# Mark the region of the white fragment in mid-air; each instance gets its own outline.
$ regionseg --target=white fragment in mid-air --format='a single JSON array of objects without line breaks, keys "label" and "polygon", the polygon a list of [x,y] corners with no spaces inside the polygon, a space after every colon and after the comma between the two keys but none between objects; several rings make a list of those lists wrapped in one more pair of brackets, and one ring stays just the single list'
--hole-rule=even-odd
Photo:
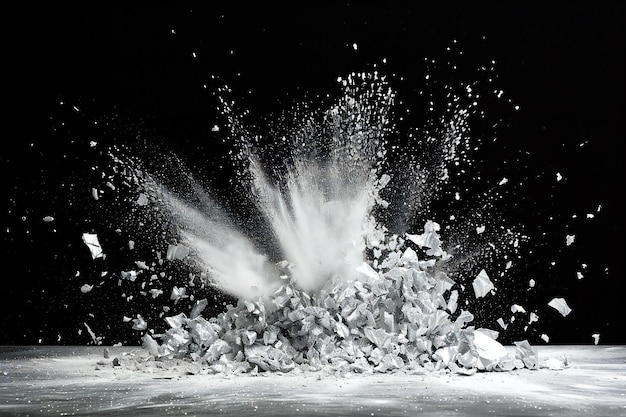
[{"label": "white fragment in mid-air", "polygon": [[93,285],[85,284],[80,288],[80,289],[82,293],[87,293],[89,292],[93,289]]},{"label": "white fragment in mid-air", "polygon": [[505,177],[503,177],[498,184],[499,185],[501,186],[506,184],[508,181],[509,180]]},{"label": "white fragment in mid-air", "polygon": [[555,309],[565,317],[566,316],[572,311],[570,307],[567,304],[564,298],[554,298],[547,304],[551,307]]},{"label": "white fragment in mid-air", "polygon": [[541,334],[540,337],[545,343],[548,343],[549,341],[549,337],[548,335],[544,333],[545,334]]},{"label": "white fragment in mid-air", "polygon": [[82,238],[83,242],[86,244],[90,251],[93,259],[105,257],[101,246],[99,242],[97,234],[83,233]]},{"label": "white fragment in mid-air", "polygon": [[558,171],[556,174],[556,178],[557,182],[562,180],[563,177],[562,176]]},{"label": "white fragment in mid-air", "polygon": [[596,346],[599,342],[600,333],[599,335],[599,333],[594,333],[596,334],[592,334],[592,338],[594,339],[594,343]]},{"label": "white fragment in mid-air", "polygon": [[485,270],[483,268],[478,275],[472,283],[476,298],[480,298],[486,295],[495,288],[493,284],[489,278]]},{"label": "white fragment in mid-air", "polygon": [[523,313],[527,312],[526,311],[523,307],[517,304],[513,304],[511,307],[511,310],[514,314],[518,312]]},{"label": "white fragment in mid-air", "polygon": [[575,235],[566,235],[566,245],[569,246],[573,243],[574,243],[575,239]]},{"label": "white fragment in mid-air", "polygon": [[43,219],[44,222],[50,222],[54,221],[54,217],[50,216],[45,216]]},{"label": "white fragment in mid-air", "polygon": [[476,227],[476,233],[478,234],[482,234],[485,230],[486,226],[484,225]]}]

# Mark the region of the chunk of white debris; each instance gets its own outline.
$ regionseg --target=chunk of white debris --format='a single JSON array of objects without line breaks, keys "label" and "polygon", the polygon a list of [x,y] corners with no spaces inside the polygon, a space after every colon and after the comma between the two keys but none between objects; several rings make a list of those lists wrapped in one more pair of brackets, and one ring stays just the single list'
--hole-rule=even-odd
[{"label": "chunk of white debris", "polygon": [[186,288],[184,287],[179,288],[179,287],[174,286],[171,293],[170,300],[172,300],[176,303],[182,299],[189,297],[186,294]]},{"label": "chunk of white debris", "polygon": [[133,323],[132,329],[136,330],[143,331],[147,329],[147,322],[144,320],[142,316],[138,314],[136,319],[132,319]]},{"label": "chunk of white debris", "polygon": [[548,369],[553,370],[562,370],[566,367],[565,366],[564,362],[558,359],[554,358],[549,358],[545,361],[545,365]]},{"label": "chunk of white debris", "polygon": [[526,340],[522,340],[524,341],[514,342],[516,349],[516,358],[522,361],[527,368],[531,369],[535,369],[539,366],[538,355],[536,349],[531,346]]},{"label": "chunk of white debris", "polygon": [[50,216],[45,216],[43,219],[44,222],[52,222],[54,221],[54,217]]},{"label": "chunk of white debris", "polygon": [[493,284],[490,280],[485,270],[483,268],[478,275],[472,283],[476,298],[480,298],[485,296],[487,294],[493,289],[495,288]]},{"label": "chunk of white debris", "polygon": [[445,256],[446,254],[441,248],[441,241],[437,232],[441,229],[438,223],[428,220],[424,227],[424,233],[419,235],[405,233],[406,238],[419,246],[428,248],[427,255],[434,256]]},{"label": "chunk of white debris", "polygon": [[508,326],[509,325],[504,322],[503,318],[499,318],[498,317],[497,322],[505,331],[507,328]]},{"label": "chunk of white debris", "polygon": [[479,364],[478,365],[479,369],[493,370],[496,365],[507,357],[508,353],[505,347],[484,332],[478,332],[474,332],[474,340],[473,340],[479,360]]},{"label": "chunk of white debris", "polygon": [[146,195],[144,193],[140,193],[140,194],[136,201],[136,204],[140,206],[144,206],[148,203],[148,199]]},{"label": "chunk of white debris", "polygon": [[478,234],[482,234],[485,230],[486,226],[484,225],[476,227],[476,233]]},{"label": "chunk of white debris", "polygon": [[93,196],[94,200],[98,200],[99,198],[99,193],[97,189],[96,188],[92,188],[91,192],[92,194],[92,198]]},{"label": "chunk of white debris", "polygon": [[599,342],[600,334],[598,333],[594,333],[596,334],[592,334],[592,338],[594,339],[594,343],[596,346]]},{"label": "chunk of white debris", "polygon": [[169,245],[167,250],[166,259],[169,260],[179,259],[183,259],[189,255],[190,251],[190,249],[183,245],[179,244],[177,245]]},{"label": "chunk of white debris", "polygon": [[558,171],[556,174],[556,178],[557,182],[562,180],[563,177],[562,176]]},{"label": "chunk of white debris", "polygon": [[163,291],[159,289],[150,289],[149,291],[152,297],[152,298],[156,298],[162,294],[163,294]]},{"label": "chunk of white debris", "polygon": [[503,177],[498,184],[499,185],[501,186],[507,183],[508,181],[509,180],[505,177]]},{"label": "chunk of white debris", "polygon": [[511,310],[514,314],[518,312],[523,313],[527,312],[526,311],[523,307],[517,304],[513,304],[511,307]]},{"label": "chunk of white debris", "polygon": [[545,343],[548,343],[549,341],[549,336],[546,334],[541,334],[540,337]]},{"label": "chunk of white debris", "polygon": [[555,309],[565,317],[566,316],[572,311],[570,307],[567,304],[564,298],[554,298],[547,304],[550,306]]},{"label": "chunk of white debris", "polygon": [[93,259],[105,257],[104,256],[103,250],[99,242],[97,234],[83,233],[82,238],[83,242],[86,244],[90,251]]},{"label": "chunk of white debris", "polygon": [[579,279],[579,280],[585,277],[584,276],[582,273],[583,272],[578,271],[576,273],[577,279]]},{"label": "chunk of white debris", "polygon": [[566,245],[569,246],[573,243],[574,243],[575,239],[575,235],[566,235]]},{"label": "chunk of white debris", "polygon": [[359,272],[364,275],[368,278],[372,280],[375,280],[379,278],[378,272],[375,271],[368,263],[364,262],[360,265],[360,266],[356,268],[356,271]]},{"label": "chunk of white debris", "polygon": [[89,292],[93,289],[93,285],[85,284],[80,288],[80,289],[82,293],[87,293]]},{"label": "chunk of white debris", "polygon": [[535,286],[536,282],[534,279],[530,279],[529,282],[529,287],[532,288]]}]

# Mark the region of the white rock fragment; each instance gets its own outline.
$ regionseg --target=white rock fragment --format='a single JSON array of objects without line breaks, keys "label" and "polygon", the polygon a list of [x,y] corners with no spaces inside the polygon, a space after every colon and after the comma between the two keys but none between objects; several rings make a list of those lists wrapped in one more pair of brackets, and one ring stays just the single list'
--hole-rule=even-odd
[{"label": "white rock fragment", "polygon": [[156,298],[162,294],[163,294],[163,291],[159,289],[150,289],[149,292],[154,300],[154,298]]},{"label": "white rock fragment", "polygon": [[84,285],[80,287],[81,292],[83,293],[87,293],[91,291],[93,289],[93,285],[85,284]]},{"label": "white rock fragment", "polygon": [[184,287],[180,287],[174,286],[171,293],[170,297],[170,301],[171,300],[175,302],[175,304],[179,302],[182,299],[190,297],[186,294],[186,288]]},{"label": "white rock fragment", "polygon": [[143,318],[142,316],[138,314],[136,319],[132,319],[133,323],[132,329],[134,330],[143,331],[147,329],[147,323]]},{"label": "white rock fragment", "polygon": [[499,185],[501,186],[506,184],[507,182],[508,184],[508,179],[505,177],[503,177],[498,184]]},{"label": "white rock fragment", "polygon": [[531,346],[525,339],[524,341],[514,342],[516,349],[516,358],[522,361],[527,368],[532,369],[537,369],[539,365],[538,353],[537,353],[536,349]]},{"label": "white rock fragment", "polygon": [[600,335],[599,333],[595,333],[591,335],[593,336],[592,337],[594,341],[594,345],[597,345],[599,342]]},{"label": "white rock fragment", "polygon": [[566,302],[564,298],[553,298],[548,304],[548,305],[556,310],[565,317],[566,316],[572,311],[571,309]]},{"label": "white rock fragment", "polygon": [[43,221],[46,222],[52,222],[54,221],[54,217],[50,216],[45,216],[44,218],[43,216]]},{"label": "white rock fragment", "polygon": [[83,323],[87,330],[94,344],[99,345],[103,344],[102,343],[102,337],[96,335],[92,330],[89,325],[85,322]]},{"label": "white rock fragment", "polygon": [[83,233],[82,238],[83,241],[89,249],[93,259],[99,258],[103,258],[104,256],[103,250],[99,242],[97,234]]},{"label": "white rock fragment", "polygon": [[566,246],[570,246],[575,240],[575,235],[566,235]]},{"label": "white rock fragment", "polygon": [[379,274],[367,263],[363,262],[360,266],[356,268],[356,271],[362,274],[370,280],[375,280],[379,278]]},{"label": "white rock fragment", "polygon": [[579,279],[579,280],[584,278],[584,276],[582,272],[578,271],[576,273],[577,279]]},{"label": "white rock fragment", "polygon": [[482,234],[485,230],[485,225],[480,226],[476,227],[476,233],[478,234]]},{"label": "white rock fragment", "polygon": [[560,182],[561,181],[563,177],[562,176],[558,171],[556,174],[556,178],[557,182]]},{"label": "white rock fragment", "polygon": [[472,284],[476,298],[481,298],[488,294],[492,290],[495,288],[493,284],[489,278],[485,270],[483,269],[474,280]]},{"label": "white rock fragment", "polygon": [[535,286],[536,282],[534,279],[530,279],[529,282],[529,288],[533,288]]},{"label": "white rock fragment", "polygon": [[515,314],[516,313],[520,312],[521,313],[526,313],[526,310],[522,306],[517,304],[513,304],[511,307],[511,312]]},{"label": "white rock fragment", "polygon": [[97,189],[96,188],[92,188],[91,190],[92,198],[93,196],[94,200],[98,200],[99,198],[99,193]]},{"label": "white rock fragment", "polygon": [[499,324],[502,329],[506,330],[508,326],[509,325],[504,322],[503,318],[498,318],[497,321],[498,325]]},{"label": "white rock fragment", "polygon": [[545,343],[549,343],[549,337],[548,335],[544,333],[545,334],[541,334],[540,337]]},{"label": "white rock fragment", "polygon": [[146,194],[142,193],[141,192],[136,201],[136,204],[140,206],[144,206],[147,205],[148,201]]}]

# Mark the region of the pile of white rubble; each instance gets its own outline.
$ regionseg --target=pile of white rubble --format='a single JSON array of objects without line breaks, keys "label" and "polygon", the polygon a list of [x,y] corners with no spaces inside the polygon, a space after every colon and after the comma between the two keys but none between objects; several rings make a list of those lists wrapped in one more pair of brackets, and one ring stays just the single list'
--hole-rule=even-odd
[{"label": "pile of white rubble", "polygon": [[[143,338],[144,346],[157,361],[176,358],[191,360],[207,372],[230,372],[241,373],[265,371],[289,372],[293,370],[371,373],[401,371],[406,373],[448,369],[453,372],[470,375],[478,371],[506,371],[524,367],[532,369],[539,367],[536,350],[525,341],[517,342],[515,355],[510,354],[497,340],[498,332],[467,325],[474,319],[469,311],[457,311],[458,291],[453,289],[455,283],[443,270],[449,255],[441,249],[437,223],[428,221],[423,234],[387,237],[383,230],[369,234],[367,245],[374,259],[372,263],[365,263],[358,269],[361,279],[349,281],[336,277],[327,279],[325,284],[314,293],[300,290],[289,273],[289,262],[280,263],[284,271],[280,288],[271,295],[241,300],[216,317],[207,320],[201,314],[207,303],[205,299],[197,302],[189,316],[183,313],[165,319],[171,328],[154,338],[147,334]],[[424,254],[427,259],[419,259],[416,250]],[[477,278],[475,287],[483,282]]]}]

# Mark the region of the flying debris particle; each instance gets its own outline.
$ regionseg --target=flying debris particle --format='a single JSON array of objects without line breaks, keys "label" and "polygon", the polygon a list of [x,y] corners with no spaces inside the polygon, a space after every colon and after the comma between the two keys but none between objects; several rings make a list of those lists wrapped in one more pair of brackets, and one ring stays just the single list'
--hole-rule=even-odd
[{"label": "flying debris particle", "polygon": [[513,304],[511,307],[511,310],[514,314],[518,312],[522,313],[526,313],[526,310],[521,306],[517,304]]},{"label": "flying debris particle", "polygon": [[476,227],[476,233],[478,234],[482,234],[485,230],[486,226],[484,225]]},{"label": "flying debris particle", "polygon": [[143,331],[147,329],[147,323],[143,318],[141,315],[137,314],[137,318],[133,319],[132,318],[133,324],[132,329],[134,330]]},{"label": "flying debris particle", "polygon": [[576,273],[577,279],[579,279],[579,280],[585,277],[584,276],[582,273],[583,272],[578,271]]},{"label": "flying debris particle", "polygon": [[499,318],[498,317],[497,322],[505,331],[507,328],[508,326],[509,325],[504,322],[503,318]]},{"label": "flying debris particle", "polygon": [[481,298],[488,294],[492,290],[495,288],[493,284],[490,280],[485,270],[483,268],[478,275],[472,283],[476,298]]},{"label": "flying debris particle", "polygon": [[99,198],[99,193],[97,189],[96,188],[92,188],[91,193],[92,191],[92,197],[95,199],[93,200],[98,200]]},{"label": "flying debris particle", "polygon": [[575,239],[575,235],[566,235],[566,245],[569,246],[573,243],[574,243]]},{"label": "flying debris particle", "polygon": [[538,315],[536,313],[532,312],[531,312],[529,316],[529,324],[532,324],[533,322],[537,322],[539,319]]},{"label": "flying debris particle", "polygon": [[89,142],[89,144],[91,148],[95,148],[97,146],[97,142],[92,140],[92,141]]},{"label": "flying debris particle", "polygon": [[133,240],[129,240],[128,245],[129,250],[134,250],[135,246],[135,242]]},{"label": "flying debris particle", "polygon": [[556,174],[556,178],[557,182],[560,182],[561,181],[563,177],[562,176],[558,171]]},{"label": "flying debris particle", "polygon": [[220,131],[220,127],[216,124],[212,126],[211,131],[214,132],[218,132]]},{"label": "flying debris particle", "polygon": [[159,295],[163,294],[163,291],[159,289],[150,289],[150,291],[149,291],[153,299],[158,297]]},{"label": "flying debris particle", "polygon": [[352,46],[353,50],[357,51],[358,49],[358,45],[356,42],[352,44]]},{"label": "flying debris particle", "polygon": [[146,195],[143,193],[141,193],[137,199],[136,202],[136,204],[140,206],[144,206],[148,203],[148,199]]},{"label": "flying debris particle", "polygon": [[52,222],[54,221],[54,217],[50,216],[45,216],[43,219],[44,222]]},{"label": "flying debris particle", "polygon": [[174,286],[171,293],[170,300],[174,301],[175,304],[179,302],[182,299],[190,297],[186,294],[186,288],[184,287],[178,288],[180,287]]},{"label": "flying debris particle", "polygon": [[534,287],[536,283],[534,279],[530,279],[529,282],[529,287],[532,288]]},{"label": "flying debris particle", "polygon": [[85,321],[84,323],[83,323],[87,330],[89,334],[92,339],[93,343],[97,345],[101,345],[102,341],[102,337],[96,336],[96,335]]},{"label": "flying debris particle", "polygon": [[104,254],[99,242],[97,234],[83,233],[82,238],[84,243],[86,244],[90,251],[93,259],[99,258],[103,258]]},{"label": "flying debris particle", "polygon": [[544,333],[545,334],[541,334],[540,337],[545,343],[549,343],[549,337],[548,335]]},{"label": "flying debris particle", "polygon": [[169,245],[167,250],[166,259],[168,260],[183,259],[187,256],[188,256],[190,252],[189,248],[183,245],[177,244],[179,245]]},{"label": "flying debris particle", "polygon": [[506,184],[508,181],[509,180],[505,177],[503,177],[498,184],[499,185],[501,186]]},{"label": "flying debris particle", "polygon": [[570,307],[567,304],[564,298],[553,298],[548,304],[548,305],[556,310],[565,317],[566,316],[572,311]]},{"label": "flying debris particle", "polygon": [[595,217],[593,213],[587,213],[586,216],[587,219],[591,219]]},{"label": "flying debris particle", "polygon": [[594,345],[597,345],[599,342],[600,334],[598,333],[594,333],[596,334],[592,334],[592,338],[594,339]]},{"label": "flying debris particle", "polygon": [[88,293],[92,290],[94,286],[93,285],[85,284],[80,288],[80,289],[82,293]]}]

